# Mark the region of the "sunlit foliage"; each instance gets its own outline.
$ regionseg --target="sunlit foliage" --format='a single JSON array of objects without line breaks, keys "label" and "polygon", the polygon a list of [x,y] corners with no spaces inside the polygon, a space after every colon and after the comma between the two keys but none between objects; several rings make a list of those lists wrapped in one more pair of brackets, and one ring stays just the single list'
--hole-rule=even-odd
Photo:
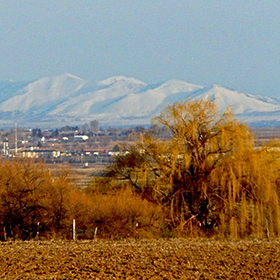
[{"label": "sunlit foliage", "polygon": [[[235,120],[230,108],[220,115],[213,102],[202,100],[175,104],[166,108],[161,115],[154,119],[153,130],[144,135],[137,134],[137,139],[128,147],[119,147],[119,156],[115,157],[106,171],[107,177],[94,177],[87,188],[82,190],[77,188],[74,181],[70,179],[71,167],[58,164],[52,171],[44,164],[25,160],[11,159],[3,159],[0,164],[0,239],[5,240],[10,239],[51,238],[72,238],[72,220],[76,221],[78,238],[93,238],[97,237],[114,238],[134,237],[136,238],[186,236],[190,237],[211,236],[238,238],[274,238],[280,236],[280,143],[274,140],[262,146],[255,147],[254,138],[247,126]],[[163,132],[164,138],[153,135],[157,128]]]},{"label": "sunlit foliage", "polygon": [[25,240],[35,238],[43,239],[72,238],[72,228],[73,218],[76,222],[77,238],[86,238],[105,237],[109,238],[134,237],[157,237],[161,235],[161,226],[163,218],[162,208],[142,199],[129,189],[119,188],[106,183],[102,178],[93,178],[93,182],[84,190],[77,189],[69,179],[70,166],[57,165],[55,170],[50,171],[45,164],[24,160],[3,160],[0,165],[0,240],[15,239],[21,239]]},{"label": "sunlit foliage", "polygon": [[72,186],[66,181],[65,176],[51,177],[49,169],[43,163],[37,163],[27,160],[13,160],[15,161],[3,160],[0,166],[0,215],[1,229],[4,235],[2,238],[14,238],[27,239],[36,237],[39,231],[50,231],[55,232],[60,231],[63,227],[66,213],[67,197]]},{"label": "sunlit foliage", "polygon": [[142,192],[150,200],[159,203],[167,213],[167,225],[180,235],[197,236],[210,236],[214,235],[236,237],[254,236],[259,237],[280,236],[279,179],[279,156],[277,142],[255,149],[254,140],[247,126],[235,120],[229,107],[220,117],[217,108],[213,102],[202,100],[175,104],[166,108],[159,117],[155,118],[155,124],[170,131],[170,140],[161,140],[150,134],[143,136],[142,140],[129,148],[130,152],[126,155],[117,157],[108,170],[108,174],[120,180],[125,180],[130,183],[134,190]]}]

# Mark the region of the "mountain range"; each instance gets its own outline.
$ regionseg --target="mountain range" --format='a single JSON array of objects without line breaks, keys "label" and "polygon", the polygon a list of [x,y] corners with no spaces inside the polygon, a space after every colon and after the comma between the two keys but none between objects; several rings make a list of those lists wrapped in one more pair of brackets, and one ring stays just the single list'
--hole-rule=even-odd
[{"label": "mountain range", "polygon": [[149,125],[152,118],[157,115],[167,106],[177,101],[182,103],[187,99],[209,99],[214,101],[222,112],[230,105],[233,109],[236,118],[253,126],[280,126],[280,99],[272,98],[243,93],[216,85],[209,87],[205,87],[178,80],[170,80],[156,84],[147,84],[139,80],[122,76],[114,76],[98,82],[87,81],[68,73],[54,77],[45,77],[34,81],[26,82],[6,81],[0,82],[0,127],[13,127],[15,122],[22,127],[58,128],[67,125],[77,125],[88,123],[93,120],[97,120],[101,126],[126,126]]}]

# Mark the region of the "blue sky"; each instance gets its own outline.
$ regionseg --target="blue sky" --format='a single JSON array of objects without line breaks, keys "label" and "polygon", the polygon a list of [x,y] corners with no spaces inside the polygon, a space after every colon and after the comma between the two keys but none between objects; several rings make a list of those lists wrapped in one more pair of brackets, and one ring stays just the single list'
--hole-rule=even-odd
[{"label": "blue sky", "polygon": [[274,0],[261,1],[257,0],[185,0],[181,1],[173,0],[122,0],[46,0],[0,0],[0,80],[32,80],[45,76],[54,76],[64,73],[71,73],[85,79],[97,81],[116,75],[123,75],[136,78],[148,83],[156,83],[171,79],[180,79],[188,82],[205,86],[217,84],[244,92],[269,96],[280,96],[280,1]]}]

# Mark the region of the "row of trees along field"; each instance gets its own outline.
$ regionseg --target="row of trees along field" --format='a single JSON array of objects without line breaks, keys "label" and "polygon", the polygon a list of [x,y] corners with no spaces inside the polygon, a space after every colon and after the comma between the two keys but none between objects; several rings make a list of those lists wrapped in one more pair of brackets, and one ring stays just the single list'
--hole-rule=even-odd
[{"label": "row of trees along field", "polygon": [[154,125],[169,131],[170,137],[161,140],[149,132],[141,136],[139,141],[128,147],[123,147],[123,153],[116,157],[103,173],[107,176],[94,178],[87,188],[80,190],[68,178],[70,166],[61,166],[52,174],[44,163],[15,160],[11,161],[5,160],[0,163],[0,234],[3,241],[9,238],[71,238],[71,222],[75,218],[78,238],[93,238],[97,231],[97,237],[111,238],[136,237],[170,237],[183,236],[188,237],[211,236],[239,238],[253,237],[261,238],[265,237],[274,238],[280,235],[280,180],[279,142],[273,141],[260,147],[254,147],[254,139],[248,128],[235,120],[229,108],[221,117],[214,103],[209,101],[187,101],[183,104],[176,103],[166,108],[159,117],[154,118]]},{"label": "row of trees along field", "polygon": [[[100,238],[119,238],[133,236],[153,237],[160,236],[160,227],[163,222],[163,215],[161,207],[141,198],[133,193],[131,189],[124,186],[120,189],[110,185],[102,178],[95,178],[87,189],[79,189],[68,178],[68,174],[71,174],[71,166],[60,166],[56,171],[51,173],[45,164],[22,160],[7,161],[1,161],[0,170],[0,236],[2,240],[17,239],[41,239],[72,238],[72,220],[76,221],[76,238],[94,238],[96,234]],[[137,223],[142,224],[138,232]]]}]

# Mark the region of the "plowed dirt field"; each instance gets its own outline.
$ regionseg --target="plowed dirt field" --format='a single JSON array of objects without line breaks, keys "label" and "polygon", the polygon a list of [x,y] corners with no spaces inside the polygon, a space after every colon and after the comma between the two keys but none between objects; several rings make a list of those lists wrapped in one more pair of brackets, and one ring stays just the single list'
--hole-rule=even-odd
[{"label": "plowed dirt field", "polygon": [[6,242],[0,243],[0,279],[133,279],[235,279],[280,279],[280,240],[266,241],[255,240],[251,241],[231,241],[176,239],[142,240],[128,240],[118,241],[99,240],[89,241],[39,241],[17,242]]}]

